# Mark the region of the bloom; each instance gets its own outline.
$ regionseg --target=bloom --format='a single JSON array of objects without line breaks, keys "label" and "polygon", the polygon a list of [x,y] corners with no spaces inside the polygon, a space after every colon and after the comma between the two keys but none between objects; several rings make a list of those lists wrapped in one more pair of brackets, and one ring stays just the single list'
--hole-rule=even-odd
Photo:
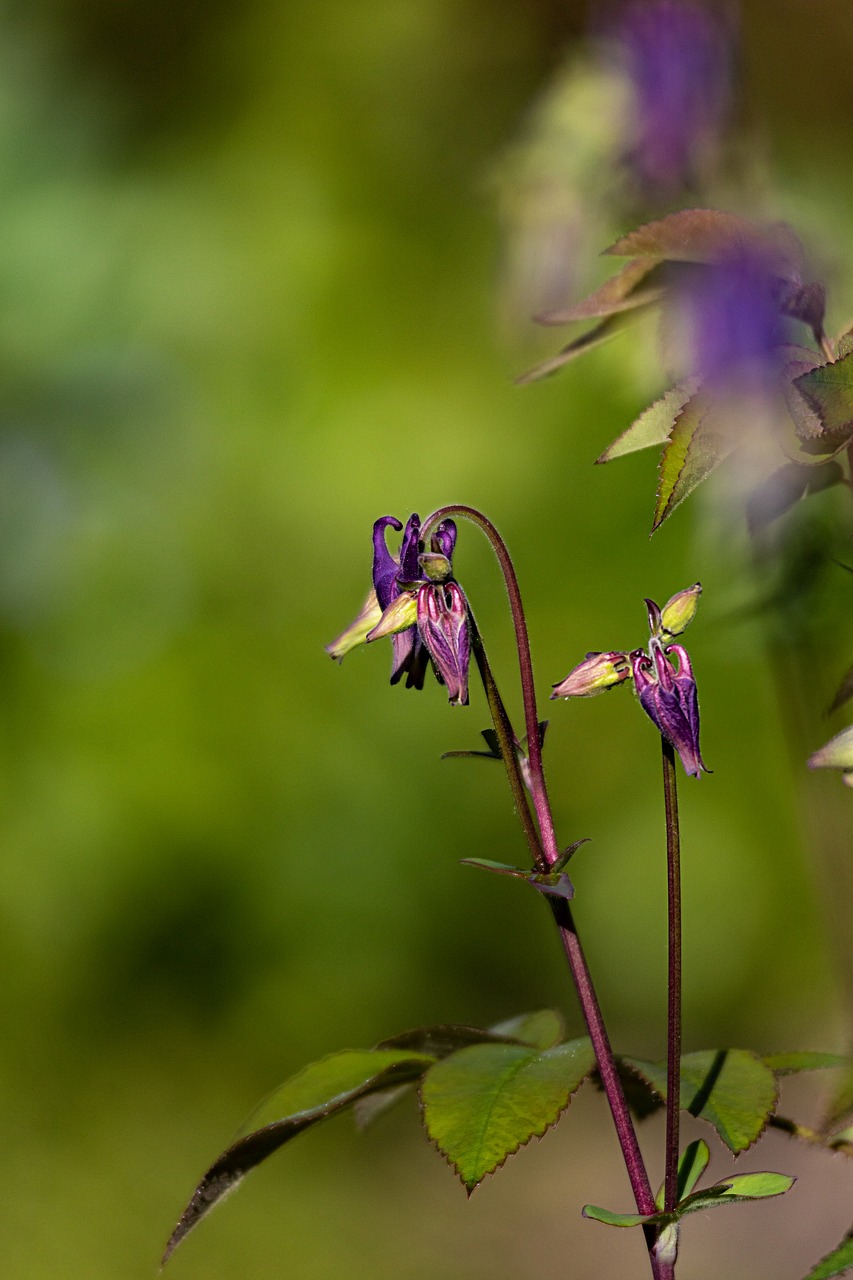
[{"label": "bloom", "polygon": [[708,771],[702,759],[699,743],[699,714],[697,690],[691,662],[684,646],[672,641],[685,630],[695,615],[701,585],[697,583],[673,596],[662,609],[651,599],[645,600],[651,636],[648,648],[624,652],[589,653],[552,691],[551,699],[592,696],[631,679],[641,706],[663,736],[677,751],[687,774],[696,777]]},{"label": "bloom", "polygon": [[[406,675],[406,687],[422,688],[427,667],[431,663],[438,681],[446,685],[451,705],[467,705],[470,652],[470,621],[466,597],[452,575],[452,559],[458,530],[452,519],[442,520],[431,533],[428,550],[422,538],[420,517],[414,512],[404,527],[394,516],[382,516],[373,525],[373,589],[355,621],[326,649],[337,662],[359,644],[390,636],[393,644],[391,683],[396,684]],[[395,555],[387,547],[386,534],[389,527],[403,534],[399,554]]]}]

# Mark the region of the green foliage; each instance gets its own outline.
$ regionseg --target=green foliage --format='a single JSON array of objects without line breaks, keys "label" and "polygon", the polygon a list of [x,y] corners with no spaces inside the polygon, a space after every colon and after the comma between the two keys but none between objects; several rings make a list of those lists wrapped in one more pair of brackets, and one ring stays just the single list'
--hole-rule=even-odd
[{"label": "green foliage", "polygon": [[574,886],[564,870],[556,870],[552,872],[534,872],[491,860],[475,858],[466,858],[461,860],[463,864],[500,874],[523,880],[536,890],[548,896],[570,899],[574,896]]},{"label": "green foliage", "polygon": [[[774,1073],[755,1053],[741,1049],[700,1051],[682,1056],[680,1102],[682,1108],[713,1125],[723,1141],[735,1155],[751,1146],[762,1133],[776,1105],[777,1085]],[[625,1064],[642,1077],[661,1098],[666,1100],[666,1065],[625,1059]]]},{"label": "green foliage", "polygon": [[818,414],[824,429],[824,434],[831,443],[832,449],[841,449],[853,434],[853,351],[840,358],[801,375],[795,379],[796,386]]},{"label": "green foliage", "polygon": [[582,1212],[584,1216],[616,1227],[625,1228],[643,1225],[662,1225],[671,1224],[692,1213],[732,1203],[744,1203],[760,1199],[770,1198],[786,1193],[793,1185],[796,1179],[791,1176],[768,1171],[733,1176],[682,1198],[671,1212],[658,1212],[650,1215],[634,1214],[620,1214],[592,1205],[585,1206]]},{"label": "green foliage", "polygon": [[845,1237],[838,1247],[820,1261],[802,1280],[829,1280],[833,1277],[844,1275],[853,1268],[853,1231]]},{"label": "green foliage", "polygon": [[427,1133],[456,1171],[469,1193],[521,1146],[554,1124],[595,1064],[590,1040],[583,1038],[552,1047],[541,1052],[519,1046],[485,1045],[465,1049],[433,1067],[422,1081],[421,1090]]},{"label": "green foliage", "polygon": [[659,481],[652,530],[656,530],[672,512],[716,467],[734,449],[734,442],[730,433],[724,430],[721,418],[709,398],[698,393],[686,403],[677,417],[662,453],[659,470]]},{"label": "green foliage", "polygon": [[[690,1194],[707,1167],[710,1160],[710,1150],[705,1142],[700,1139],[690,1143],[681,1154],[678,1161],[677,1182],[677,1203]],[[663,1210],[664,1205],[665,1183],[660,1187],[655,1200],[658,1209]]]},{"label": "green foliage", "polygon": [[807,1051],[793,1051],[766,1055],[761,1059],[774,1073],[777,1077],[803,1072],[833,1068],[850,1068],[850,1060],[849,1056],[825,1052]]},{"label": "green foliage", "polygon": [[604,463],[633,452],[664,444],[669,437],[681,412],[695,391],[698,385],[695,379],[688,379],[675,385],[639,415],[637,419],[599,456],[596,463]]}]

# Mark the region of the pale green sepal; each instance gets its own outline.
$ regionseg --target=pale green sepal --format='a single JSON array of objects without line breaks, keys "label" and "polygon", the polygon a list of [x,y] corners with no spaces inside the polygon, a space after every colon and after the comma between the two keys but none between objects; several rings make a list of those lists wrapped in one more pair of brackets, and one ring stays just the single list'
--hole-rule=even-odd
[{"label": "pale green sepal", "polygon": [[853,771],[853,724],[836,735],[810,757],[808,763],[810,768],[832,768],[843,769],[845,773]]},{"label": "pale green sepal", "polygon": [[366,636],[367,641],[371,642],[406,630],[417,622],[417,593],[413,591],[404,591],[399,594],[388,606],[377,623]]},{"label": "pale green sepal", "polygon": [[676,637],[684,632],[695,616],[698,606],[698,600],[702,590],[701,584],[697,582],[690,587],[675,594],[664,606],[661,612],[661,625],[664,636]]},{"label": "pale green sepal", "polygon": [[335,640],[325,647],[325,651],[339,664],[350,650],[366,642],[368,634],[378,623],[382,615],[374,590],[371,590],[357,617]]}]

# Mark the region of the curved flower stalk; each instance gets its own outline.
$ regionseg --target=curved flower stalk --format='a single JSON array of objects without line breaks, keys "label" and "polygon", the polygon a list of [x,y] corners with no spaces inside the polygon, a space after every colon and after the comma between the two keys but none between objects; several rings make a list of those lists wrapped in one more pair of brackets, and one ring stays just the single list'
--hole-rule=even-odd
[{"label": "curved flower stalk", "polygon": [[709,772],[702,759],[699,743],[699,718],[698,699],[691,661],[684,646],[673,642],[687,627],[695,615],[701,586],[697,583],[673,596],[662,609],[651,599],[646,600],[650,631],[649,648],[623,652],[591,653],[552,689],[551,699],[592,696],[632,679],[640,705],[665,739],[677,752],[688,775],[699,777],[702,772]]}]

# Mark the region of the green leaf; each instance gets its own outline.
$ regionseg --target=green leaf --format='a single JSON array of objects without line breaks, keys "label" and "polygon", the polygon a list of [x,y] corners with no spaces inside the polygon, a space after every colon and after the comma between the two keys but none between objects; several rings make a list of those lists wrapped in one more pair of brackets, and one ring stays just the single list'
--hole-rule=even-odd
[{"label": "green leaf", "polygon": [[[710,1160],[710,1152],[706,1143],[700,1139],[690,1143],[681,1154],[678,1164],[677,1181],[677,1200],[679,1204],[689,1195],[707,1167]],[[662,1184],[656,1198],[656,1206],[663,1211],[665,1184]]]},{"label": "green leaf", "polygon": [[852,1064],[849,1056],[826,1052],[806,1051],[795,1051],[773,1054],[764,1056],[762,1060],[777,1076],[794,1074],[800,1072],[842,1067],[848,1067]]},{"label": "green leaf", "polygon": [[605,250],[608,255],[630,257],[650,257],[672,261],[703,263],[715,261],[736,249],[751,245],[772,253],[777,270],[798,283],[803,257],[802,245],[786,223],[758,224],[722,211],[705,209],[691,209],[679,211],[644,225],[623,237]]},{"label": "green leaf", "polygon": [[738,1203],[777,1196],[785,1193],[792,1187],[796,1179],[790,1176],[773,1172],[757,1172],[733,1176],[689,1196],[678,1205],[677,1212],[680,1217],[726,1203]]},{"label": "green leaf", "polygon": [[664,448],[660,463],[658,493],[652,529],[653,533],[672,512],[728,455],[735,446],[731,432],[723,429],[724,415],[715,409],[706,396],[700,392],[686,403],[676,419],[670,436]]},{"label": "green leaf", "polygon": [[835,1277],[845,1274],[853,1268],[853,1230],[851,1230],[838,1247],[820,1261],[802,1280],[831,1280]]},{"label": "green leaf", "polygon": [[392,1088],[419,1077],[436,1060],[430,1055],[409,1053],[398,1050],[353,1050],[337,1053],[307,1067],[273,1093],[253,1115],[254,1130],[241,1137],[216,1159],[199,1183],[169,1240],[162,1259],[163,1266],[177,1247],[208,1211],[239,1184],[245,1175],[280,1147],[306,1129],[351,1105],[359,1098],[377,1090]]},{"label": "green leaf", "polygon": [[605,449],[596,462],[601,464],[643,449],[663,444],[668,438],[679,415],[687,402],[697,389],[698,383],[696,379],[689,379],[675,385],[637,417],[633,423]]},{"label": "green leaf", "polygon": [[617,1213],[594,1205],[588,1204],[583,1207],[581,1216],[599,1221],[607,1225],[623,1228],[633,1227],[659,1221],[663,1218],[663,1214],[645,1215],[637,1213]]},{"label": "green leaf", "polygon": [[540,1135],[555,1123],[595,1063],[591,1042],[584,1038],[561,1044],[542,1052],[521,1046],[503,1045],[481,1045],[465,1049],[430,1068],[421,1084],[424,1120],[429,1136],[452,1165],[469,1193],[488,1175],[531,1138]]},{"label": "green leaf", "polygon": [[545,1009],[532,1013],[521,1015],[494,1025],[491,1030],[494,1034],[517,1040],[541,1050],[552,1048],[562,1040],[565,1030],[563,1019],[556,1010]]},{"label": "green leaf", "polygon": [[840,335],[835,346],[837,360],[847,355],[853,353],[853,327]]},{"label": "green leaf", "polygon": [[626,264],[615,276],[611,277],[592,293],[571,307],[537,316],[537,322],[544,325],[558,325],[607,316],[658,300],[664,294],[660,283],[649,281],[650,273],[657,272],[657,265],[654,261],[638,260]]},{"label": "green leaf", "polygon": [[[685,1055],[681,1059],[680,1107],[712,1124],[725,1144],[736,1154],[748,1148],[762,1133],[777,1101],[777,1087],[774,1072],[756,1055],[749,1050],[731,1049],[702,1051]],[[662,1098],[666,1098],[666,1063],[653,1064],[626,1058],[626,1064],[646,1080]]]},{"label": "green leaf", "polygon": [[841,448],[853,432],[853,351],[833,362],[825,364],[794,379],[795,386],[818,415],[823,428],[822,437],[828,437],[833,448]]}]

